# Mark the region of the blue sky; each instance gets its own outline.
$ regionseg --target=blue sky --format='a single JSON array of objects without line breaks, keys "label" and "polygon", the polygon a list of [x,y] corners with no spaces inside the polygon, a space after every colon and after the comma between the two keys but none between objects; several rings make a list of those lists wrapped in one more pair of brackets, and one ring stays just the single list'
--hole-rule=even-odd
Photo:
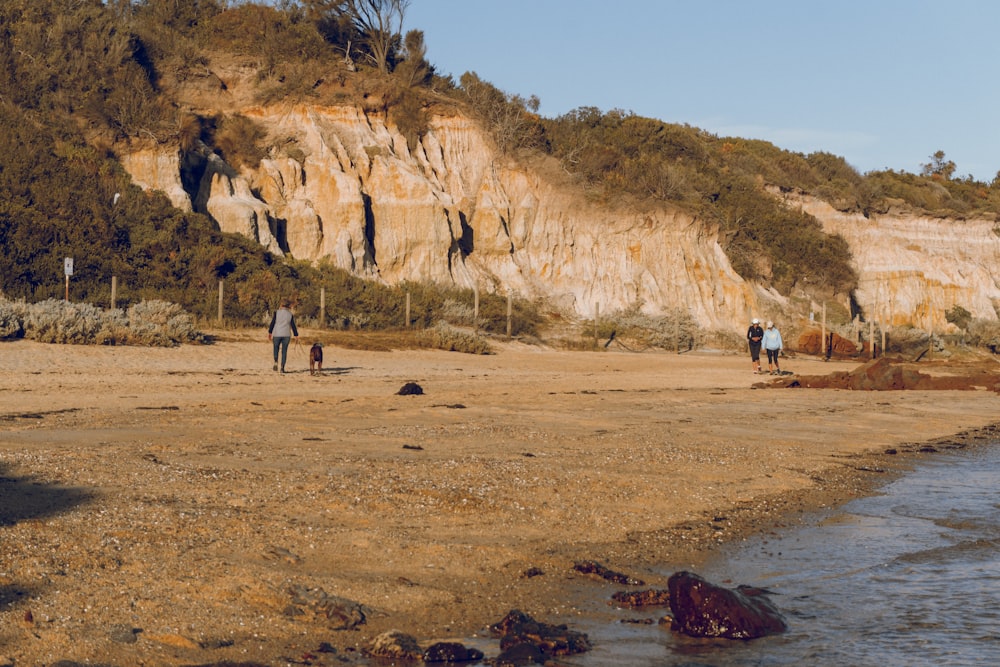
[{"label": "blue sky", "polygon": [[990,182],[1000,170],[1000,3],[995,0],[826,0],[760,0],[421,0],[411,0],[403,30],[423,30],[428,58],[440,74],[460,75],[470,70],[506,92],[541,98],[541,115],[554,117],[581,106],[623,110],[673,123],[689,124],[719,135],[767,140],[784,149],[800,152],[826,151],[841,156],[862,173],[885,168],[916,173],[940,149],[957,165],[956,174]]}]

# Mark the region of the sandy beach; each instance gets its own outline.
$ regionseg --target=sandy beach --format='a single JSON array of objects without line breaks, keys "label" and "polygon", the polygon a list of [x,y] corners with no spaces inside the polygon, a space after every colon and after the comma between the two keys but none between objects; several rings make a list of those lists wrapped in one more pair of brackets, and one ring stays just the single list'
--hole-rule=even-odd
[{"label": "sandy beach", "polygon": [[[248,661],[264,664],[341,664],[361,655],[373,637],[391,628],[410,633],[422,643],[473,636],[515,607],[542,621],[572,613],[574,586],[604,587],[608,596],[623,587],[590,580],[572,565],[590,559],[663,588],[656,566],[674,562],[694,569],[707,552],[724,541],[790,524],[799,513],[867,494],[929,451],[975,443],[1000,414],[1000,394],[986,386],[963,391],[870,391],[758,388],[745,355],[705,351],[687,353],[571,352],[509,342],[487,356],[423,350],[362,351],[327,345],[323,374],[310,376],[305,345],[291,347],[287,374],[272,372],[269,345],[263,332],[221,332],[213,344],[167,348],[68,346],[16,341],[0,345],[0,665],[45,665],[61,660],[117,665],[187,665]],[[783,363],[797,375],[824,375],[860,365],[798,356]],[[962,374],[966,367],[937,359],[913,366],[924,373]],[[422,395],[398,395],[407,381],[419,384]],[[347,620],[329,610],[354,610]]]}]

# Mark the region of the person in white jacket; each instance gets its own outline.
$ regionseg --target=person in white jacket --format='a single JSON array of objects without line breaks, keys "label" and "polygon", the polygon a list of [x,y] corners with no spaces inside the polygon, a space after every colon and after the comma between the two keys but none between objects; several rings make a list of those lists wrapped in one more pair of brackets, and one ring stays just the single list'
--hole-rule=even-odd
[{"label": "person in white jacket", "polygon": [[780,375],[779,357],[783,345],[780,333],[772,321],[768,321],[762,339],[762,345],[766,352],[768,360],[768,369],[771,375]]}]

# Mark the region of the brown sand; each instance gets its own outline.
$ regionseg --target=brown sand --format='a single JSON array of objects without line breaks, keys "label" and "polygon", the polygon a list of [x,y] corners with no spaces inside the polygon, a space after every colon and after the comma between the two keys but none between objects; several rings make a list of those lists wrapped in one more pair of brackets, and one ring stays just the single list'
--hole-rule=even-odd
[{"label": "brown sand", "polygon": [[[744,355],[556,351],[513,343],[486,357],[436,351],[357,351],[327,346],[324,374],[310,377],[305,345],[290,349],[289,374],[273,373],[266,338],[254,332],[255,339],[167,349],[56,346],[23,341],[0,343],[0,657],[0,664],[39,665],[62,659],[120,665],[183,665],[252,660],[267,664],[339,664],[388,628],[403,630],[423,642],[472,636],[516,607],[545,622],[574,613],[568,590],[587,581],[572,565],[590,559],[663,588],[655,566],[673,562],[690,566],[719,542],[787,524],[795,514],[867,493],[906,466],[921,443],[965,444],[1000,415],[1000,395],[992,391],[869,391],[751,388],[757,379]],[[353,630],[337,630],[319,606],[294,602],[292,590],[309,591],[313,601],[334,595],[364,605],[367,621]],[[785,361],[788,371],[820,376],[859,365],[802,357]],[[424,395],[395,395],[409,381],[420,384]],[[941,375],[952,372],[947,365],[923,365]],[[337,653],[319,652],[325,641]],[[545,573],[526,578],[529,567]]]}]

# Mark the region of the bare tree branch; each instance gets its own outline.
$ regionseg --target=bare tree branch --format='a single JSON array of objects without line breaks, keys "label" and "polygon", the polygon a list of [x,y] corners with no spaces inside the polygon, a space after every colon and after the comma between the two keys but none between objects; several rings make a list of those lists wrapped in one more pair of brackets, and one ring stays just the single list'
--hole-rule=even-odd
[{"label": "bare tree branch", "polygon": [[348,6],[356,29],[361,35],[369,51],[367,55],[381,72],[388,73],[391,59],[399,44],[406,10],[411,0],[349,0]]}]

